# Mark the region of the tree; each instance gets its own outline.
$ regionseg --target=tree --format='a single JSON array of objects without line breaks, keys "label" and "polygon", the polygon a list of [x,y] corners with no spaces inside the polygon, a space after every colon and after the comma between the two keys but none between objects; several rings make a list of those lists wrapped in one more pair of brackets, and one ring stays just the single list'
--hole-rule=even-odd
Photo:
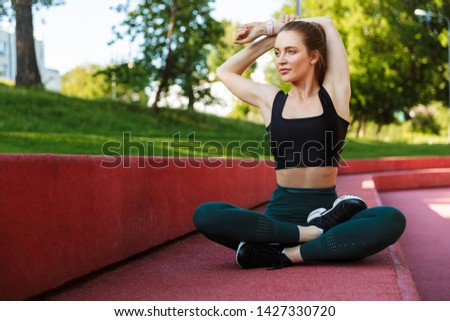
[{"label": "tree", "polygon": [[440,131],[441,131],[442,127],[436,117],[437,117],[439,113],[438,108],[442,106],[431,105],[429,106],[420,105],[415,107],[410,111],[411,121],[411,126],[413,131],[430,134],[439,135]]},{"label": "tree", "polygon": [[62,94],[70,96],[88,99],[105,98],[111,97],[111,81],[107,79],[106,75],[98,74],[101,69],[100,65],[91,65],[87,66],[79,66],[64,74],[61,78],[61,90]]},{"label": "tree", "polygon": [[140,0],[138,4],[133,8],[127,5],[121,5],[116,8],[120,12],[125,13],[126,17],[121,26],[114,28],[118,40],[128,36],[134,42],[139,42],[141,54],[133,62],[140,67],[132,70],[132,77],[136,76],[140,83],[142,88],[148,86],[156,92],[152,106],[152,110],[157,110],[161,96],[168,92],[170,86],[177,85],[181,88],[182,94],[189,98],[188,109],[193,109],[194,101],[211,99],[209,88],[209,78],[210,73],[207,63],[207,58],[212,46],[216,44],[223,32],[222,25],[210,16],[211,9],[210,4],[214,0]]},{"label": "tree", "polygon": [[116,66],[102,67],[98,65],[88,65],[86,66],[79,66],[64,74],[61,79],[61,92],[66,95],[76,97],[87,99],[115,99],[127,102],[147,101],[145,93],[134,88],[127,84],[123,84],[117,80],[123,77],[122,70],[120,67]]},{"label": "tree", "polygon": [[61,0],[11,0],[2,2],[2,13],[15,17],[16,25],[16,57],[17,63],[16,86],[23,86],[28,87],[41,85],[41,79],[37,64],[35,50],[33,26],[33,5],[36,8],[62,4],[65,3]]},{"label": "tree", "polygon": [[16,26],[16,43],[17,63],[16,86],[36,86],[41,85],[41,79],[37,64],[35,50],[33,29],[32,8],[32,0],[15,0]]}]

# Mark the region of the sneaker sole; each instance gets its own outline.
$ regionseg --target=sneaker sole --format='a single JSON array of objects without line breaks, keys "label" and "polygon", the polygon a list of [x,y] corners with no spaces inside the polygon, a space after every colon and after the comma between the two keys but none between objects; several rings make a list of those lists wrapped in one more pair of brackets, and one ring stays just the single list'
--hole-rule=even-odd
[{"label": "sneaker sole", "polygon": [[355,199],[361,201],[365,206],[366,209],[367,207],[367,203],[361,198],[357,196],[343,196],[342,198],[338,198],[334,203],[332,208],[328,210],[322,211],[321,212],[321,208],[315,210],[308,215],[307,220],[308,223],[314,219],[318,218],[325,215],[334,209],[343,201],[350,199]]},{"label": "sneaker sole", "polygon": [[238,255],[241,248],[245,243],[246,242],[240,242],[236,251],[235,262],[236,266],[237,266],[242,269],[245,268],[239,264],[238,259]]}]

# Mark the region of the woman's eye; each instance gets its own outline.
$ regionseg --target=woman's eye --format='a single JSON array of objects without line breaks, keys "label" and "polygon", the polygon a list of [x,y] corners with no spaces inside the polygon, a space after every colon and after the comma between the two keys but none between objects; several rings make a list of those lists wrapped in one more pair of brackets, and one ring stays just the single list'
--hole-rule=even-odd
[{"label": "woman's eye", "polygon": [[288,54],[294,54],[297,53],[293,50],[290,50],[289,49]]}]

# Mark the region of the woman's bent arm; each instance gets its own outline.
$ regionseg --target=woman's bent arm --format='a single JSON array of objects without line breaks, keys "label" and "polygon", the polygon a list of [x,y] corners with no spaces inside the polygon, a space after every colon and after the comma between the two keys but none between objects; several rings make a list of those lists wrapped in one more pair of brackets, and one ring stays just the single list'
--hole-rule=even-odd
[{"label": "woman's bent arm", "polygon": [[[216,71],[218,77],[233,94],[241,100],[249,104],[260,108],[264,119],[270,119],[270,112],[274,98],[279,89],[274,86],[255,82],[242,76],[242,73],[259,57],[273,48],[275,41],[275,37],[266,37],[261,40],[253,43],[235,54],[222,64]],[[235,43],[243,43],[238,40]],[[257,28],[254,24],[253,28]]]},{"label": "woman's bent arm", "polygon": [[348,119],[349,115],[349,103],[351,91],[348,60],[346,50],[339,33],[330,17],[316,17],[314,18],[306,18],[301,20],[318,23],[324,28],[327,40],[327,69],[324,80],[323,85],[329,92],[333,99],[333,101],[338,112],[344,119]]}]

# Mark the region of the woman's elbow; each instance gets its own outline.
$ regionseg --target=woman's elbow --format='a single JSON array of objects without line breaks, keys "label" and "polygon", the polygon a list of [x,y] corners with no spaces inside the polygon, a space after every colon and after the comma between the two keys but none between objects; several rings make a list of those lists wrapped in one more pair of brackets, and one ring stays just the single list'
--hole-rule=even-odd
[{"label": "woman's elbow", "polygon": [[216,72],[215,72],[218,79],[221,80],[223,79],[223,69],[222,65],[216,68]]},{"label": "woman's elbow", "polygon": [[217,68],[216,69],[216,75],[219,80],[223,82],[225,82],[228,77],[234,73],[228,69],[223,65],[222,65]]},{"label": "woman's elbow", "polygon": [[322,22],[328,23],[332,23],[333,21],[331,17],[329,16],[322,16],[321,18]]}]

